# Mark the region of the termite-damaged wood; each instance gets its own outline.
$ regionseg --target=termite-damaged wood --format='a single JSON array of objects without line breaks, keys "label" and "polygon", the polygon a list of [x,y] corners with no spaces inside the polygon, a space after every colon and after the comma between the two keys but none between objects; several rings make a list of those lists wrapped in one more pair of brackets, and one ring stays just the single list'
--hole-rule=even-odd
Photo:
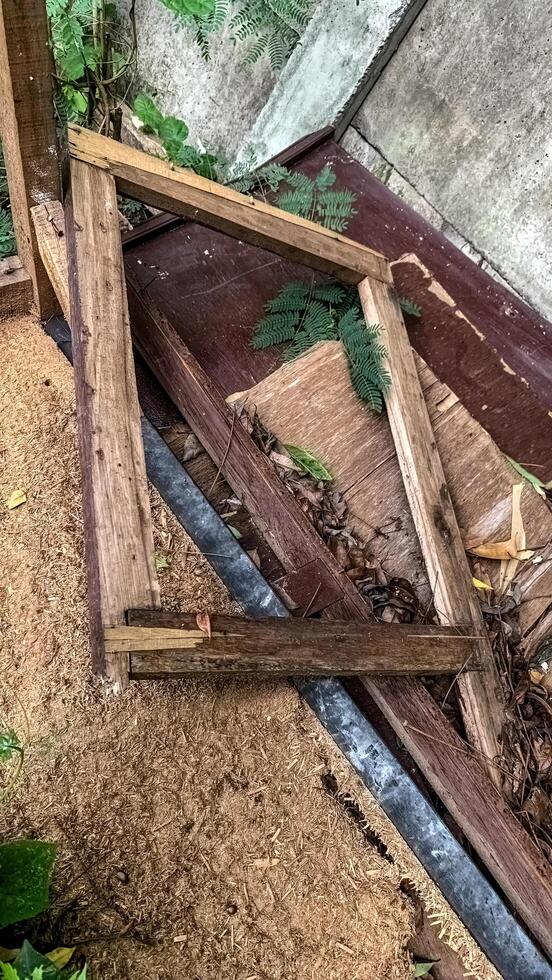
[{"label": "termite-damaged wood", "polygon": [[351,284],[357,283],[368,275],[389,283],[391,276],[388,263],[383,256],[317,224],[303,219],[199,176],[189,170],[174,168],[166,161],[77,126],[70,126],[68,136],[70,153],[73,157],[110,173],[115,177],[119,191],[156,208],[186,217],[254,245],[263,247]]},{"label": "termite-damaged wood", "polygon": [[[547,862],[507,805],[477,759],[456,732],[418,679],[398,677],[367,678],[363,681],[427,779],[458,822],[466,836],[530,928],[548,951],[552,953],[552,883]],[[194,361],[185,346],[146,295],[129,282],[129,301],[133,331],[140,350],[236,493],[246,499],[259,528],[266,534],[288,572],[323,554],[329,580],[341,585],[343,599],[321,613],[327,619],[371,620],[369,608],[343,574],[315,531],[317,547],[308,532],[297,533],[299,525],[294,500],[286,490],[285,503],[265,473],[266,458],[260,463],[256,449],[249,436],[244,442],[239,424],[232,425],[233,415],[220,394]],[[303,525],[309,521],[301,511]]]},{"label": "termite-damaged wood", "polygon": [[30,216],[30,208],[38,202],[59,196],[59,179],[57,157],[57,141],[53,106],[52,55],[49,43],[48,21],[44,0],[2,0],[0,7],[0,127],[19,257],[27,274],[31,277],[35,302],[42,318],[56,312],[55,298],[46,272],[42,265]]},{"label": "termite-damaged wood", "polygon": [[[485,631],[482,614],[471,584],[471,574],[419,379],[413,353],[397,299],[391,287],[366,279],[359,286],[359,294],[367,324],[380,324],[381,338],[387,350],[387,362],[392,383],[385,397],[387,413],[406,492],[433,593],[436,612],[441,623],[472,623],[475,634],[484,636]],[[489,763],[500,756],[504,708],[500,682],[489,639],[486,634],[479,647],[484,670],[481,674],[463,673],[458,680],[462,716],[469,740]],[[489,775],[500,785],[499,771],[487,765]]]},{"label": "termite-damaged wood", "polygon": [[70,310],[83,493],[84,519],[93,666],[119,687],[128,683],[128,655],[107,653],[104,647],[104,627],[124,624],[126,610],[131,607],[154,607],[159,605],[159,588],[155,569],[153,537],[133,361],[117,210],[116,184],[110,174],[74,160],[71,164],[71,189],[67,211],[67,249],[69,268]]},{"label": "termite-damaged wood", "polygon": [[130,653],[130,677],[136,679],[174,677],[197,673],[268,673],[286,676],[300,675],[415,674],[449,673],[459,671],[475,645],[468,631],[424,626],[394,626],[382,623],[322,622],[317,620],[276,618],[253,621],[238,617],[210,615],[208,631],[199,628],[197,616],[187,613],[130,610],[127,615],[128,625],[105,629],[106,653]]}]

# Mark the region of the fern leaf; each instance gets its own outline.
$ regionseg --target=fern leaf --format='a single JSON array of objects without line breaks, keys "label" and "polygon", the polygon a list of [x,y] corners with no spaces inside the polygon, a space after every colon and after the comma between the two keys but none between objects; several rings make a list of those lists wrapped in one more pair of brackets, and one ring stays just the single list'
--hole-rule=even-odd
[{"label": "fern leaf", "polygon": [[278,195],[277,202],[278,207],[292,214],[303,217],[308,217],[312,207],[314,192],[310,190],[297,189],[284,192]]},{"label": "fern leaf", "polygon": [[260,181],[266,183],[270,187],[271,191],[275,192],[281,183],[288,180],[291,172],[285,167],[277,163],[272,163],[265,165],[258,170],[256,175]]},{"label": "fern leaf", "polygon": [[252,65],[258,62],[269,48],[269,44],[271,40],[271,36],[268,32],[257,37],[252,45],[250,46],[248,51],[244,58],[244,64],[248,64]]},{"label": "fern leaf", "polygon": [[401,309],[406,313],[415,317],[421,317],[422,313],[422,310],[420,306],[409,299],[405,297],[400,297],[399,302]]},{"label": "fern leaf", "polygon": [[313,342],[309,335],[303,331],[300,331],[291,345],[286,350],[283,358],[284,362],[288,362],[297,358],[303,355],[313,346]]},{"label": "fern leaf", "polygon": [[257,326],[255,333],[251,341],[251,346],[255,349],[262,349],[276,345],[294,338],[300,318],[300,312],[271,313],[261,320]]},{"label": "fern leaf", "polygon": [[329,282],[315,285],[312,290],[312,294],[313,298],[330,304],[336,307],[342,304],[346,295],[346,289],[337,283]]},{"label": "fern leaf", "polygon": [[280,72],[285,64],[287,54],[289,50],[289,44],[286,40],[286,36],[275,31],[269,37],[267,48],[271,67],[274,72]]},{"label": "fern leaf", "polygon": [[267,312],[274,313],[292,311],[304,311],[308,301],[309,291],[309,287],[302,283],[298,282],[289,282],[277,295],[267,302],[266,306]]},{"label": "fern leaf", "polygon": [[315,183],[318,190],[322,191],[327,190],[335,183],[336,177],[332,169],[330,164],[326,164],[315,179]]},{"label": "fern leaf", "polygon": [[311,194],[314,192],[315,182],[305,173],[298,171],[293,172],[289,171],[286,179],[288,184],[294,189],[298,191]]}]

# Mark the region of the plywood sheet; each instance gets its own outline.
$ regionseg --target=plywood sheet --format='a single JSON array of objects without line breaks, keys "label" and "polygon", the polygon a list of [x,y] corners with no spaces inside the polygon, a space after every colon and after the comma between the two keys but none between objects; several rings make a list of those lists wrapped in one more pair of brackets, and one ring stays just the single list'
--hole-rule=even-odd
[{"label": "plywood sheet", "polygon": [[[344,493],[350,512],[352,526],[363,539],[370,542],[372,550],[388,573],[410,579],[418,590],[422,601],[429,600],[431,592],[407,501],[387,419],[375,413],[359,401],[351,387],[345,353],[338,341],[320,344],[298,360],[286,364],[248,391],[231,396],[257,411],[263,422],[285,443],[292,443],[312,451],[332,471],[336,487]],[[505,540],[510,536],[512,487],[521,480],[485,430],[475,421],[453,392],[436,378],[421,358],[417,357],[418,371],[459,524],[467,536],[487,541]],[[552,515],[544,501],[527,483],[520,501],[528,548],[538,548],[543,560],[540,564],[522,563],[516,579],[522,591],[521,622],[525,631],[552,601],[552,557]],[[498,585],[499,562],[482,563],[492,582]]]}]

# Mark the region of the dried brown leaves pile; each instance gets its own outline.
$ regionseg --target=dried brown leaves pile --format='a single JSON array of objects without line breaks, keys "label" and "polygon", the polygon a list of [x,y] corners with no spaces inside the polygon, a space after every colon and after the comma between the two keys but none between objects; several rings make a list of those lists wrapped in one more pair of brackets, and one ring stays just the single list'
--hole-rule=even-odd
[{"label": "dried brown leaves pile", "polygon": [[388,575],[371,551],[369,542],[363,542],[352,532],[348,520],[348,508],[342,493],[332,488],[331,484],[318,481],[298,467],[275,436],[268,432],[255,413],[253,418],[243,415],[242,420],[257,445],[273,463],[282,481],[299,502],[303,510],[328,546],[346,575],[353,581],[370,608],[375,618],[385,622],[409,623],[418,621],[422,613],[416,593],[408,580]]}]

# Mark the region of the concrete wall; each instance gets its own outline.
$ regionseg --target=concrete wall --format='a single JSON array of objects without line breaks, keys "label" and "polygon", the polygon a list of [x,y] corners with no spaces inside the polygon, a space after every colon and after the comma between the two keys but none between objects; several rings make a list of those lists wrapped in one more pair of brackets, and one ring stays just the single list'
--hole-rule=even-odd
[{"label": "concrete wall", "polygon": [[[273,72],[266,56],[255,66],[243,64],[243,48],[232,43],[228,31],[212,37],[212,58],[207,63],[202,59],[191,28],[186,26],[158,0],[141,0],[136,5],[138,47],[137,86],[158,94],[158,102],[163,111],[183,117],[190,127],[190,139],[223,154],[229,160],[240,158],[253,148],[259,162],[266,160],[298,139],[333,122],[366,78],[379,71],[425,0],[316,0],[312,17],[301,40],[278,76]],[[122,16],[128,11],[130,0],[118,0]]]},{"label": "concrete wall", "polygon": [[552,48],[552,4],[527,0],[466,0],[461,4],[445,0],[430,0],[354,119],[346,140],[371,158],[371,167],[418,199],[418,206],[432,210],[434,223],[441,223],[481,260],[489,263],[510,285],[547,316],[552,318],[552,74],[549,69]]}]

